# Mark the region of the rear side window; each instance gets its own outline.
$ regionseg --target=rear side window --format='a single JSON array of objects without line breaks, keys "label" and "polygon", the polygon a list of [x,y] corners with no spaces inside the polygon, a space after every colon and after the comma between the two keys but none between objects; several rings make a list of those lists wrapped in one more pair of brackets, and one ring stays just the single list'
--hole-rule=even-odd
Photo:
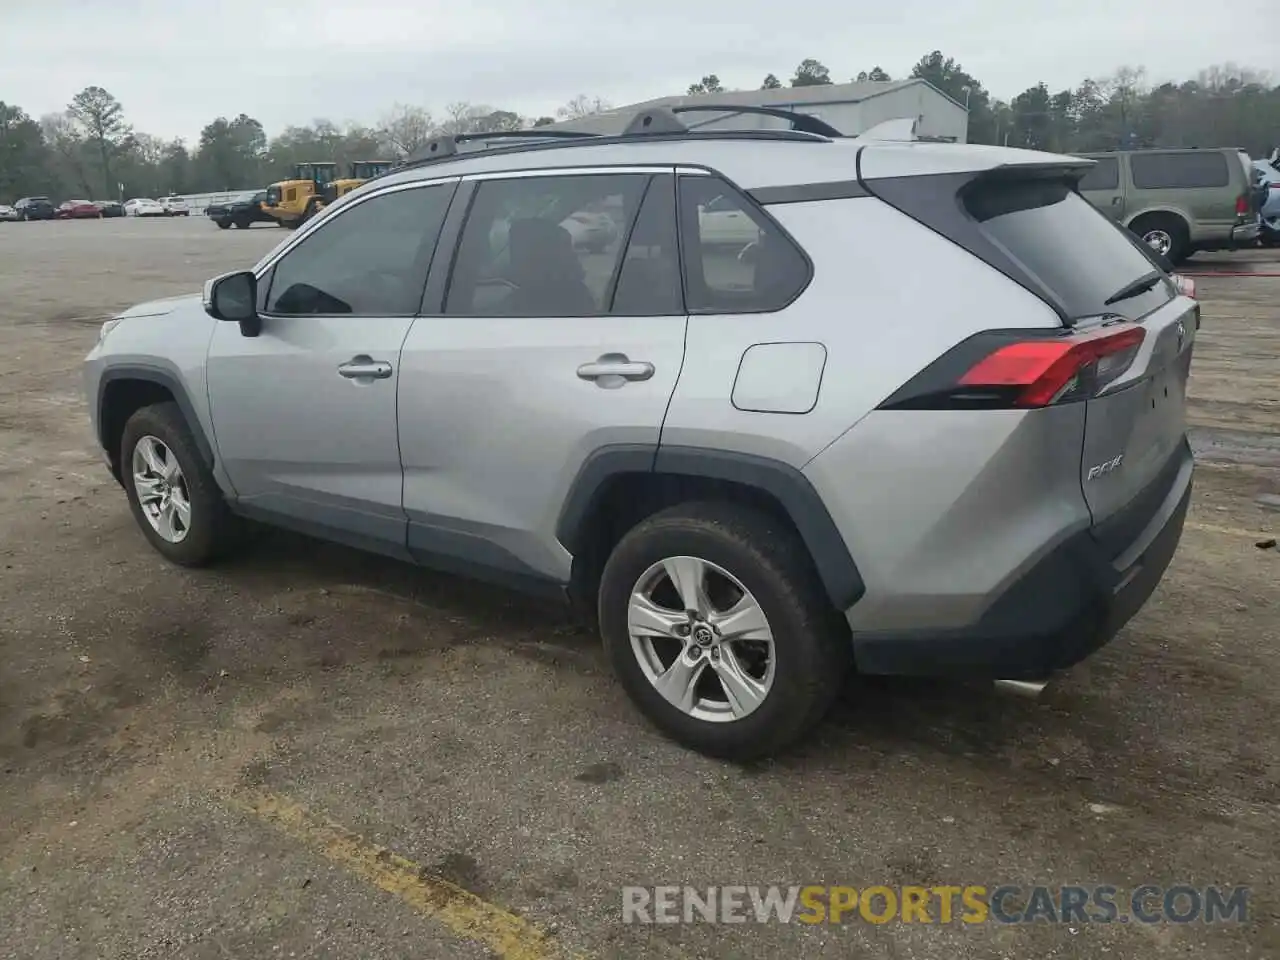
[{"label": "rear side window", "polygon": [[1083,191],[1100,190],[1116,190],[1119,185],[1119,163],[1116,157],[1095,158],[1095,165],[1081,179],[1079,183],[1079,189]]},{"label": "rear side window", "polygon": [[810,280],[810,264],[791,239],[751,201],[720,178],[711,176],[686,176],[680,178],[680,216],[687,305],[690,313],[744,313],[767,312],[781,309],[797,297]]},{"label": "rear side window", "polygon": [[1163,278],[1146,291],[1108,305],[1106,301],[1135,280],[1151,274],[1156,267],[1131,237],[1080,196],[1066,179],[982,180],[961,192],[962,202],[982,233],[1027,275],[1057,299],[1069,317],[1076,319],[1110,313],[1138,319],[1173,298],[1173,293]]},{"label": "rear side window", "polygon": [[637,173],[521,177],[480,182],[464,227],[448,289],[444,312],[470,316],[575,317],[607,314],[627,232],[652,179],[649,175]]},{"label": "rear side window", "polygon": [[1130,170],[1135,187],[1143,189],[1193,188],[1226,187],[1230,182],[1229,168],[1225,156],[1219,151],[1177,153],[1143,152],[1130,154]]}]

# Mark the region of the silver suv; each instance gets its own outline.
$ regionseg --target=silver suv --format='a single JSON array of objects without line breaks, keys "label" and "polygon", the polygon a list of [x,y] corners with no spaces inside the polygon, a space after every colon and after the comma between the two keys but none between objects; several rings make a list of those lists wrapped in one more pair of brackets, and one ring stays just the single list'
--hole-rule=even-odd
[{"label": "silver suv", "polygon": [[[418,563],[566,596],[594,613],[622,686],[659,728],[698,751],[740,758],[775,752],[822,718],[851,666],[866,674],[931,674],[1018,682],[1033,690],[1110,639],[1150,596],[1179,542],[1194,466],[1184,430],[1184,392],[1200,314],[1137,240],[1091,207],[1075,190],[1089,160],[1000,148],[842,137],[808,117],[788,130],[692,132],[661,110],[640,116],[621,136],[489,138],[478,151],[441,139],[433,155],[369,182],[328,208],[251,269],[211,279],[202,295],[142,304],[107,322],[84,371],[97,437],[147,539],[168,560],[198,566],[225,554],[248,518]],[[607,241],[575,243],[575,232],[605,219]]]}]

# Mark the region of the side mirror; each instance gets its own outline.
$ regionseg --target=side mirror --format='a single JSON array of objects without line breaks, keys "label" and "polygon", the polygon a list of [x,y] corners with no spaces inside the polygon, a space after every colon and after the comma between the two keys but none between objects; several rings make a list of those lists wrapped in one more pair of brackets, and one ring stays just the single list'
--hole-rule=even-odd
[{"label": "side mirror", "polygon": [[213,278],[206,283],[203,295],[203,304],[207,313],[217,320],[239,323],[242,335],[254,338],[260,334],[262,326],[261,319],[257,311],[257,282],[255,274],[248,271],[237,271]]}]

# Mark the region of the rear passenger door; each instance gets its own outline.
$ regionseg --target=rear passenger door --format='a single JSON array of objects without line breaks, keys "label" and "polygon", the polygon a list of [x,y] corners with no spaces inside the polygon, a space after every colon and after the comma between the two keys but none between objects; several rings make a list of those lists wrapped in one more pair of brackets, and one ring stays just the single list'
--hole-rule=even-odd
[{"label": "rear passenger door", "polygon": [[421,561],[476,574],[516,580],[568,581],[571,556],[555,539],[556,521],[570,485],[593,452],[610,445],[631,445],[640,466],[656,444],[683,359],[686,321],[677,254],[673,168],[630,167],[587,171],[531,171],[465,178],[442,238],[438,264],[449,246],[457,245],[450,271],[433,269],[423,309],[404,344],[399,385],[398,417],[410,551]]}]

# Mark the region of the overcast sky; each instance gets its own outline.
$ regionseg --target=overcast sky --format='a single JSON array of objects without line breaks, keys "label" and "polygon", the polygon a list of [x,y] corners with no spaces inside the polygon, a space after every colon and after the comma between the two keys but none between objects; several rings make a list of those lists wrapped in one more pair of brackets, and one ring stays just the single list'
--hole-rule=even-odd
[{"label": "overcast sky", "polygon": [[272,134],[290,123],[308,123],[319,117],[372,124],[395,102],[419,104],[440,112],[447,103],[465,100],[533,115],[548,114],[579,93],[622,104],[679,92],[706,73],[716,73],[727,87],[756,87],[772,71],[786,82],[801,59],[812,56],[827,65],[837,83],[879,63],[897,79],[935,47],[954,57],[996,96],[1007,99],[1042,79],[1055,91],[1123,65],[1145,65],[1152,80],[1187,79],[1207,65],[1231,61],[1280,74],[1280,8],[1271,0],[975,0],[964,4],[925,0],[887,0],[863,4],[816,0],[452,0],[298,0],[262,5],[246,0],[0,0],[0,99],[37,115],[62,109],[77,90],[96,83],[119,98],[134,128],[160,136],[195,139],[203,125],[218,115],[251,114]]}]

